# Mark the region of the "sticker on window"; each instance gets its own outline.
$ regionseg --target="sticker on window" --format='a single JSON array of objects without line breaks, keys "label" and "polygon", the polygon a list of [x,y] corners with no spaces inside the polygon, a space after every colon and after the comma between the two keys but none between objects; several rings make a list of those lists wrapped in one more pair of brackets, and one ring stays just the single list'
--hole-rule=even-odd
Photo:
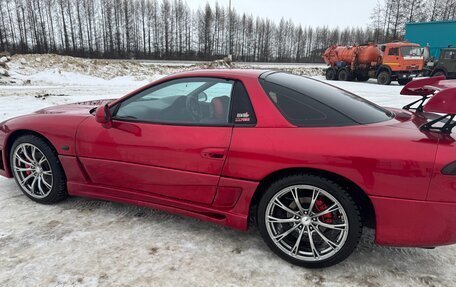
[{"label": "sticker on window", "polygon": [[243,112],[245,113],[237,113],[235,118],[235,122],[239,123],[240,122],[250,122],[251,118],[249,113],[247,112]]}]

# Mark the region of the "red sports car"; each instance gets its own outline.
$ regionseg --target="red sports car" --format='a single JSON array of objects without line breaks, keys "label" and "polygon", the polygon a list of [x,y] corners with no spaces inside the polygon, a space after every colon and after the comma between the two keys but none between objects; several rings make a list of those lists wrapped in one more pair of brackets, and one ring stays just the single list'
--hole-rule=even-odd
[{"label": "red sports car", "polygon": [[13,177],[26,196],[37,202],[47,204],[59,202],[69,196],[83,196],[135,204],[182,214],[244,230],[251,224],[256,224],[267,245],[278,255],[291,263],[308,267],[324,267],[338,263],[350,255],[357,245],[364,227],[376,228],[376,243],[384,245],[426,247],[456,243],[456,144],[451,131],[455,125],[456,85],[439,77],[409,82],[402,94],[422,96],[415,104],[399,109],[382,108],[351,93],[313,79],[272,71],[242,70],[203,70],[183,73],[167,77],[139,89],[118,100],[86,102],[43,109],[32,114],[11,119],[0,124],[0,175]]}]

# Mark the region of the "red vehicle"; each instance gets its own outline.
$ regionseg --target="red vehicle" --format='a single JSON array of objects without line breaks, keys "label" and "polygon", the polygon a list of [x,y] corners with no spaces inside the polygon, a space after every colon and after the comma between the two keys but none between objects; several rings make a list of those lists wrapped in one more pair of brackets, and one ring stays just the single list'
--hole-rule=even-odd
[{"label": "red vehicle", "polygon": [[405,86],[403,93],[423,97],[414,105],[401,110],[382,108],[348,92],[312,79],[279,72],[248,70],[207,70],[183,73],[167,77],[137,90],[118,100],[85,102],[48,108],[0,123],[0,174],[15,179],[25,195],[37,202],[47,204],[58,202],[69,196],[84,196],[134,204],[186,215],[244,230],[252,223],[257,225],[267,245],[279,256],[292,263],[308,267],[323,267],[335,264],[349,256],[358,244],[363,227],[375,228],[377,244],[416,247],[430,247],[456,243],[456,144],[451,131],[454,126],[456,84],[437,78],[414,81]]}]

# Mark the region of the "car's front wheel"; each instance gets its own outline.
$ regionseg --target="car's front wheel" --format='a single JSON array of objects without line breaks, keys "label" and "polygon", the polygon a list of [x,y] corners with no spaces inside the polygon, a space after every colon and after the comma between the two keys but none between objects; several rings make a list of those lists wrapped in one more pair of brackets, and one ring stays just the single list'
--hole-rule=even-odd
[{"label": "car's front wheel", "polygon": [[311,268],[318,268],[327,267],[339,263],[350,255],[358,244],[362,231],[362,222],[358,208],[348,193],[336,183],[322,177],[311,175],[302,174],[282,178],[271,185],[262,198],[258,207],[258,221],[260,233],[267,244],[277,255],[289,262],[298,265]]},{"label": "car's front wheel", "polygon": [[11,148],[10,159],[11,169],[13,173],[15,180],[25,195],[37,202],[47,204],[55,203],[64,199],[67,197],[66,180],[64,172],[57,155],[53,148],[44,140],[34,135],[25,135],[16,139]]}]

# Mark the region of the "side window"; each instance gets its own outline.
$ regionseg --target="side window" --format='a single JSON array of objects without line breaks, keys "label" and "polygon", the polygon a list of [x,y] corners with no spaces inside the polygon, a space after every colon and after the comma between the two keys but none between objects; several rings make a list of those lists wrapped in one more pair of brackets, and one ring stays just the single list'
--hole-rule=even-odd
[{"label": "side window", "polygon": [[221,96],[230,97],[231,92],[233,85],[233,83],[229,82],[221,82],[223,83],[218,83],[212,86],[206,90],[204,91],[208,98],[208,101],[211,101],[216,98]]},{"label": "side window", "polygon": [[190,93],[192,91],[202,86],[205,82],[200,81],[197,81],[193,82],[187,82],[177,83],[172,85],[168,85],[160,89],[152,91],[146,95],[141,99],[144,99],[142,100],[163,98],[176,95],[186,95]]},{"label": "side window", "polygon": [[297,126],[338,126],[351,125],[355,124],[351,119],[322,103],[294,90],[263,80],[261,84],[266,93],[280,111],[289,122]]},{"label": "side window", "polygon": [[444,59],[455,59],[455,56],[456,52],[454,51],[446,51],[444,57]]},{"label": "side window", "polygon": [[147,89],[129,98],[121,103],[116,109],[114,113],[114,118],[120,120],[129,120],[151,122],[174,124],[215,125],[225,125],[229,123],[231,96],[234,85],[234,81],[214,78],[188,78],[182,79],[172,80]]},{"label": "side window", "polygon": [[390,48],[388,54],[388,55],[393,56],[399,56],[399,48]]},{"label": "side window", "polygon": [[250,126],[255,125],[257,121],[255,113],[248,94],[247,90],[241,82],[236,82],[234,87],[233,98],[233,106],[232,113],[233,123],[237,126]]}]

